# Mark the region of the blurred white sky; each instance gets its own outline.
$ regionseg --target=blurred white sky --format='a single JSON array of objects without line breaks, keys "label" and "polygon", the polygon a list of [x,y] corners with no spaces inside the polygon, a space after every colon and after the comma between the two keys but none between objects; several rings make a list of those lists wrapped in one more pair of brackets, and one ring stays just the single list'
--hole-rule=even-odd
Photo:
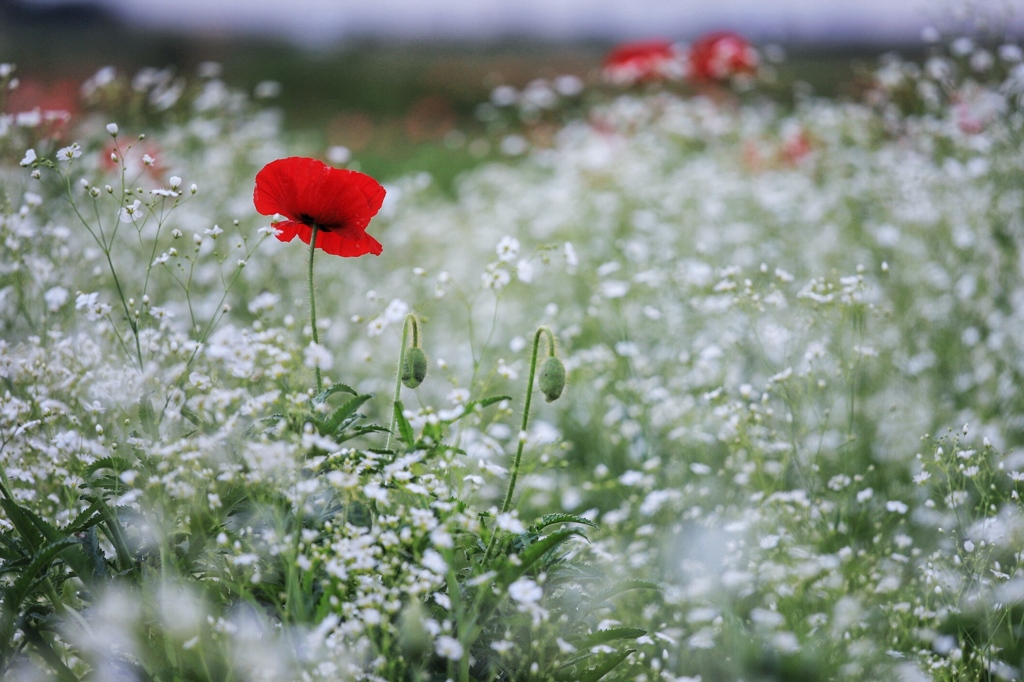
[{"label": "blurred white sky", "polygon": [[[493,38],[511,34],[551,38],[580,38],[631,39],[655,36],[684,41],[704,31],[721,28],[737,30],[763,40],[797,41],[847,39],[881,42],[916,39],[922,27],[936,22],[950,24],[962,21],[967,0],[369,0],[97,0],[131,21],[157,27],[215,32],[251,31],[275,34],[312,46],[352,36]],[[1024,5],[1023,0],[973,0],[972,4],[986,14],[1003,19],[1012,15],[1014,33],[1021,33]]]}]

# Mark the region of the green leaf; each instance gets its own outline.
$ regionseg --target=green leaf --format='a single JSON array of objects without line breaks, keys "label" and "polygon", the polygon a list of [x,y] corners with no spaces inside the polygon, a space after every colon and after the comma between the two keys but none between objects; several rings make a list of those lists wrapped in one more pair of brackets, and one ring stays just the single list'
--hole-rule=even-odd
[{"label": "green leaf", "polygon": [[535,563],[573,536],[585,537],[580,531],[574,528],[563,527],[555,531],[525,548],[519,556],[520,561],[519,565],[509,565],[505,572],[506,584],[510,583],[525,573]]},{"label": "green leaf", "polygon": [[317,426],[320,430],[322,435],[331,436],[343,429],[346,421],[353,417],[360,406],[372,397],[371,395],[357,395],[347,401],[333,412],[329,418],[325,420],[316,419]]},{"label": "green leaf", "polygon": [[536,523],[531,526],[530,530],[535,531],[539,531],[548,526],[559,523],[576,523],[599,529],[598,525],[591,520],[581,516],[569,513],[553,513],[545,515]]},{"label": "green leaf", "polygon": [[329,397],[339,392],[343,392],[348,393],[354,396],[358,396],[358,392],[348,385],[341,383],[337,383],[323,390],[311,399],[314,405],[325,403]]},{"label": "green leaf", "polygon": [[67,534],[63,532],[27,508],[22,508],[23,513],[31,522],[45,540],[45,543],[52,543],[64,538]]},{"label": "green leaf", "polygon": [[148,395],[144,395],[139,399],[138,410],[138,414],[141,425],[146,434],[152,439],[158,439],[159,433],[155,412],[151,401]]},{"label": "green leaf", "polygon": [[340,444],[352,439],[371,433],[387,433],[390,431],[386,428],[378,425],[366,425],[352,428],[346,430],[341,434],[336,434],[331,438],[335,443]]},{"label": "green leaf", "polygon": [[30,550],[34,551],[46,542],[45,536],[41,534],[29,516],[30,511],[5,496],[0,501],[0,503],[9,520]]},{"label": "green leaf", "polygon": [[64,662],[64,658],[54,650],[52,645],[39,631],[36,627],[28,627],[23,630],[26,638],[32,645],[35,651],[56,673],[57,679],[63,682],[80,682],[79,678]]},{"label": "green leaf", "polygon": [[86,470],[86,475],[89,476],[103,469],[111,469],[117,474],[133,469],[134,465],[126,459],[119,457],[109,456],[98,460],[89,465]]},{"label": "green leaf", "polygon": [[594,646],[612,641],[623,639],[635,639],[643,636],[647,634],[646,630],[634,627],[618,627],[594,632],[584,637],[578,642],[573,642],[579,649],[588,649]]},{"label": "green leaf", "polygon": [[134,561],[115,511],[99,496],[84,495],[82,498],[92,503],[102,517],[103,523],[102,528],[114,546],[119,562],[118,570],[124,571],[134,567]]},{"label": "green leaf", "polygon": [[610,672],[628,657],[628,656],[636,651],[635,649],[628,649],[628,650],[614,654],[609,655],[598,665],[584,672],[580,677],[580,682],[596,682]]},{"label": "green leaf", "polygon": [[65,538],[56,542],[48,544],[37,552],[34,559],[4,594],[4,605],[2,618],[0,618],[0,647],[6,648],[7,644],[14,635],[16,621],[19,614],[21,605],[31,592],[41,574],[47,569],[54,558],[63,551],[77,544],[76,540]]},{"label": "green leaf", "polygon": [[195,426],[200,428],[202,425],[200,418],[186,405],[182,405],[180,409],[180,414]]},{"label": "green leaf", "polygon": [[401,400],[394,402],[394,407],[396,422],[401,440],[409,448],[413,448],[415,444],[415,434],[410,423],[403,413],[405,408]]},{"label": "green leaf", "polygon": [[615,584],[591,598],[591,610],[598,607],[604,602],[611,598],[627,591],[640,589],[661,591],[661,587],[657,583],[649,581],[637,579],[630,579]]},{"label": "green leaf", "polygon": [[485,408],[497,403],[508,400],[512,400],[511,396],[503,395],[492,396],[476,401],[471,402],[467,406],[467,412],[472,412],[471,406],[474,408],[478,407],[481,409]]}]

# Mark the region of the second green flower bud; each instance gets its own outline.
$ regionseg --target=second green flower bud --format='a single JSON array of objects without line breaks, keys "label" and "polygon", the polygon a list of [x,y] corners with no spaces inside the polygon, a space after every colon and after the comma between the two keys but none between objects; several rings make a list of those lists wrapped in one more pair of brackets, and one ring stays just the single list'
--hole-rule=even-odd
[{"label": "second green flower bud", "polygon": [[555,400],[560,396],[565,385],[566,373],[563,363],[556,356],[551,356],[546,359],[541,368],[539,380],[539,386],[540,390],[544,395],[547,402],[551,402]]},{"label": "second green flower bud", "polygon": [[417,388],[423,381],[426,377],[428,365],[427,357],[421,348],[414,347],[407,350],[405,354],[402,366],[401,380],[402,384],[408,388],[413,389]]}]

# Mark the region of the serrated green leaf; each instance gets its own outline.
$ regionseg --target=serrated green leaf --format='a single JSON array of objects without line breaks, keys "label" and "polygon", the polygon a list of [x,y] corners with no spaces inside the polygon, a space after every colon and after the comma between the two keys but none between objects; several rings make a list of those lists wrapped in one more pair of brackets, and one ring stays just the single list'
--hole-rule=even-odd
[{"label": "serrated green leaf", "polygon": [[32,561],[4,594],[3,613],[0,623],[0,647],[6,648],[7,643],[14,635],[15,625],[22,603],[32,591],[33,586],[45,571],[56,556],[65,550],[77,544],[76,540],[65,538],[56,542],[47,544],[38,551]]},{"label": "serrated green leaf", "polygon": [[604,630],[600,630],[587,635],[577,642],[571,642],[581,649],[588,649],[594,646],[612,641],[623,639],[635,639],[643,636],[647,634],[646,630],[634,627],[619,627]]},{"label": "serrated green leaf", "polygon": [[660,591],[661,587],[656,583],[649,581],[637,579],[630,579],[615,584],[591,598],[592,609],[611,598],[625,592],[633,590],[642,589],[655,590]]},{"label": "serrated green leaf", "polygon": [[329,418],[322,420],[317,420],[317,424],[321,431],[322,435],[329,436],[333,435],[339,431],[344,429],[346,422],[356,415],[356,412],[360,406],[372,397],[371,395],[357,395],[347,401],[341,406],[332,412]]},{"label": "serrated green leaf", "polygon": [[57,679],[63,682],[80,682],[80,678],[64,663],[64,657],[53,649],[53,645],[42,635],[36,627],[26,627],[24,631],[26,639],[30,642],[35,653],[41,657],[56,673]]},{"label": "serrated green leaf", "polygon": [[578,515],[569,513],[553,513],[545,515],[536,523],[529,528],[535,531],[539,531],[548,526],[559,523],[576,523],[599,529],[598,525],[594,521]]},{"label": "serrated green leaf", "polygon": [[134,562],[118,518],[116,512],[104,501],[102,497],[85,494],[82,498],[96,506],[98,512],[102,517],[103,522],[101,527],[114,546],[118,558],[119,570],[124,571],[134,567]]},{"label": "serrated green leaf", "polygon": [[622,652],[608,655],[600,664],[584,672],[580,677],[580,682],[596,682],[610,672],[628,657],[628,656],[636,651],[635,649],[629,649]]},{"label": "serrated green leaf", "polygon": [[145,432],[150,438],[154,439],[158,438],[159,434],[155,412],[151,401],[149,395],[143,395],[140,399],[138,405],[138,414],[141,426]]},{"label": "serrated green leaf", "polygon": [[27,508],[23,508],[23,512],[39,532],[45,540],[45,543],[52,543],[64,538],[66,534],[58,529],[47,521]]},{"label": "serrated green leaf", "polygon": [[574,528],[563,527],[542,538],[536,542],[526,547],[519,555],[520,563],[516,565],[510,565],[505,573],[506,585],[522,575],[534,564],[551,551],[555,549],[571,537],[576,536],[584,537],[580,531]]},{"label": "serrated green leaf", "polygon": [[415,433],[410,423],[403,413],[405,408],[401,400],[394,402],[394,410],[396,422],[401,440],[410,449],[414,447],[415,443]]},{"label": "serrated green leaf", "polygon": [[186,405],[182,405],[180,409],[180,414],[195,426],[200,428],[202,425],[200,418]]},{"label": "serrated green leaf", "polygon": [[336,444],[340,444],[352,439],[372,433],[389,433],[388,429],[378,425],[364,425],[347,429],[341,434],[335,434],[332,438]]},{"label": "serrated green leaf", "polygon": [[465,411],[462,416],[473,413],[476,409],[483,409],[500,402],[508,400],[512,400],[511,396],[500,395],[498,396],[492,396],[478,400],[467,402]]},{"label": "serrated green leaf", "polygon": [[312,398],[312,402],[314,405],[326,402],[328,398],[336,393],[341,392],[348,393],[356,397],[359,393],[349,385],[341,383],[336,383],[323,390]]},{"label": "serrated green leaf", "polygon": [[21,537],[22,541],[26,544],[30,551],[34,551],[46,542],[46,538],[39,531],[28,516],[28,510],[4,495],[0,500],[0,505],[6,514],[8,519]]},{"label": "serrated green leaf", "polygon": [[90,476],[100,470],[105,469],[110,469],[119,474],[134,468],[133,464],[124,458],[112,456],[109,456],[95,461],[86,468],[86,476]]}]

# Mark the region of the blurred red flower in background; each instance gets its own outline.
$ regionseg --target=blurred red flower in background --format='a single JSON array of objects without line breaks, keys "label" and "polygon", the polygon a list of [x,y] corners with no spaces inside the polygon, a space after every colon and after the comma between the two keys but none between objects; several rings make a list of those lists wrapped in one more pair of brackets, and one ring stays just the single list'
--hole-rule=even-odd
[{"label": "blurred red flower in background", "polygon": [[697,39],[690,48],[688,55],[688,77],[694,82],[714,82],[725,81],[736,75],[745,74],[753,74],[757,69],[759,62],[758,54],[745,38],[735,33],[723,31],[707,34]]},{"label": "blurred red flower in background", "polygon": [[663,39],[625,43],[614,48],[605,58],[603,66],[603,75],[606,80],[621,85],[630,85],[641,82],[655,82],[665,80],[677,80],[682,77],[684,70],[684,55],[670,42]]},{"label": "blurred red flower in background", "polygon": [[365,232],[367,225],[380,209],[386,193],[384,188],[370,176],[354,171],[333,168],[313,158],[290,157],[269,162],[256,176],[254,203],[257,211],[263,215],[280,214],[287,219],[274,225],[279,240],[287,242],[297,236],[306,244],[310,243],[313,225],[318,226],[315,247],[333,255],[355,257],[369,253],[380,255],[383,246]]},{"label": "blurred red flower in background", "polygon": [[32,79],[23,79],[7,94],[6,105],[6,113],[15,115],[20,125],[35,127],[41,136],[58,138],[62,136],[71,120],[79,111],[79,91],[77,82],[70,79],[64,79],[49,83]]}]

